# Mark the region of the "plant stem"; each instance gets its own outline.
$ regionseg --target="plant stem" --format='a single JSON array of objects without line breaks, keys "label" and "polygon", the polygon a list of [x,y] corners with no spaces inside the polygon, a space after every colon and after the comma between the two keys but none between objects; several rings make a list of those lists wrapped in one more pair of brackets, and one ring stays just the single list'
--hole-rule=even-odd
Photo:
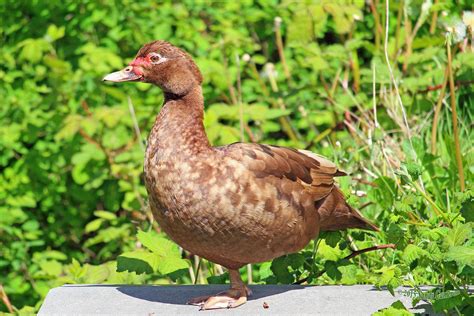
[{"label": "plant stem", "polygon": [[[201,273],[200,271],[202,259],[199,257],[195,255],[194,258],[195,271],[194,273],[195,277],[194,284],[197,284],[199,277],[200,275],[201,277]],[[203,284],[202,281],[201,283]]]},{"label": "plant stem", "polygon": [[[351,251],[351,255],[359,251],[359,250],[354,240],[349,233],[348,235],[347,233],[347,238],[349,242],[349,248]],[[369,272],[369,269],[364,261],[362,257],[359,257],[359,264],[363,269],[365,272]],[[342,260],[348,260],[347,257]]]},{"label": "plant stem", "polygon": [[373,15],[375,24],[375,42],[376,50],[379,50],[380,46],[381,33],[382,34],[383,34],[383,30],[380,22],[380,18],[377,11],[375,0],[371,0],[369,3],[371,11]]},{"label": "plant stem", "polygon": [[[428,13],[430,5],[429,2],[431,0],[427,0],[423,2],[422,6],[422,10],[419,17],[418,18],[414,27],[412,31],[411,28],[411,22],[407,16],[407,20],[406,18],[407,34],[406,42],[407,48],[405,58],[403,65],[403,72],[406,72],[408,65],[408,59],[412,52],[412,45],[415,37],[421,27],[426,20]],[[429,5],[426,9],[425,5]]]},{"label": "plant stem", "polygon": [[278,52],[282,65],[285,76],[288,83],[290,86],[291,78],[290,72],[286,61],[286,59],[284,55],[284,50],[281,32],[281,24],[282,20],[279,16],[274,19],[274,26],[276,43]]},{"label": "plant stem", "polygon": [[229,68],[228,61],[225,55],[224,56],[223,61],[225,72],[226,81],[228,88],[232,104],[238,104],[238,102],[234,87],[233,86],[231,81],[231,77],[229,72]]},{"label": "plant stem", "polygon": [[[224,55],[224,66],[227,80],[227,84],[232,104],[240,106],[239,107],[239,113],[242,109],[241,100],[241,95],[239,95],[239,99],[236,95],[235,90],[230,79],[230,77],[228,63],[227,59]],[[256,140],[251,129],[250,128],[247,123],[242,120],[240,120],[241,125],[243,123],[243,128],[247,133],[249,137],[251,142],[255,142]],[[240,64],[239,66],[239,78],[240,76]],[[241,134],[241,139],[242,137],[242,132]],[[238,84],[240,85],[240,81]],[[241,94],[241,92],[238,93]]]},{"label": "plant stem", "polygon": [[372,251],[386,249],[390,248],[391,249],[395,249],[397,245],[393,244],[384,244],[382,245],[378,245],[362,249],[352,252],[351,254],[343,258],[342,260],[348,260],[353,258],[361,254]]},{"label": "plant stem", "polygon": [[455,154],[456,158],[459,177],[461,191],[465,191],[465,184],[461,153],[459,136],[458,125],[458,121],[456,107],[456,97],[455,92],[454,77],[453,73],[452,64],[451,45],[449,39],[447,42],[448,68],[449,70],[449,77],[450,95],[452,118],[454,139],[455,145]]},{"label": "plant stem", "polygon": [[[386,20],[385,29],[384,53],[391,80],[394,86],[398,103],[400,107],[402,114],[404,125],[411,149],[414,155],[418,159],[417,154],[415,150],[413,145],[410,126],[409,127],[406,111],[401,98],[397,82],[394,75],[390,62],[388,54],[388,48],[389,14],[389,0],[386,0],[386,13],[385,22]],[[418,180],[419,180],[422,191],[424,191],[424,185],[420,176]],[[407,20],[406,23],[410,23],[408,18],[406,17]],[[416,24],[421,26],[421,22]],[[407,34],[411,34],[408,31]],[[419,21],[422,19],[420,17]],[[419,28],[419,26],[416,27]],[[408,56],[405,57],[408,58]]]},{"label": "plant stem", "polygon": [[133,104],[131,99],[130,96],[127,97],[129,110],[131,116],[134,128],[138,142],[143,153],[144,151],[145,153],[145,146],[143,143],[143,139],[141,133],[136,116]]},{"label": "plant stem", "polygon": [[320,78],[323,88],[325,91],[327,95],[327,99],[331,105],[331,109],[333,117],[333,125],[331,126],[335,127],[337,125],[338,121],[338,115],[335,108],[336,102],[335,102],[333,97],[335,90],[337,87],[337,79],[338,81],[340,75],[341,69],[339,68],[337,73],[335,77],[335,81],[332,83],[331,90],[328,86],[322,74],[320,74]]},{"label": "plant stem", "polygon": [[333,130],[334,129],[330,127],[317,135],[313,141],[312,144],[316,144],[320,142],[322,140],[327,136],[330,135]]},{"label": "plant stem", "polygon": [[14,313],[14,309],[3,287],[4,286],[0,284],[0,297],[7,308],[9,312],[13,314]]},{"label": "plant stem", "polygon": [[248,284],[252,284],[253,282],[253,274],[252,270],[253,272],[252,264],[247,264],[247,282]]},{"label": "plant stem", "polygon": [[449,70],[447,66],[444,75],[444,77],[441,90],[437,102],[434,113],[432,130],[431,135],[431,151],[434,156],[436,153],[437,129],[438,125],[439,115],[442,105],[445,94],[447,84],[448,80],[448,74]]},{"label": "plant stem", "polygon": [[353,88],[355,93],[358,93],[360,89],[360,72],[359,61],[358,57],[357,50],[353,50],[350,55],[350,65],[352,69],[353,79]]},{"label": "plant stem", "polygon": [[269,92],[264,81],[262,80],[255,63],[252,59],[253,58],[250,58],[249,63],[252,74],[254,78],[255,79],[256,79],[259,84],[263,94],[267,97],[271,94]]},{"label": "plant stem", "polygon": [[[288,117],[289,116],[281,116],[279,120],[283,130],[293,142],[297,143],[300,138],[299,134],[294,130]],[[265,67],[272,90],[275,93],[279,92],[278,86],[276,80],[274,76],[274,64],[268,63]],[[279,108],[285,111],[286,107],[281,97],[277,97],[276,101],[271,102],[274,108]]]},{"label": "plant stem", "polygon": [[244,112],[242,100],[241,81],[241,68],[240,59],[238,54],[236,54],[237,75],[237,89],[238,95],[237,100],[239,108],[240,137],[240,141],[244,143]]},{"label": "plant stem", "polygon": [[420,186],[418,183],[414,182],[412,182],[414,186],[418,191],[428,202],[433,208],[433,209],[438,216],[441,216],[448,225],[451,226],[450,222],[451,222],[447,216],[437,205],[427,194]]},{"label": "plant stem", "polygon": [[411,42],[411,38],[410,34],[412,33],[412,25],[411,21],[408,16],[405,9],[404,10],[404,17],[405,37],[405,46],[406,46],[405,50],[404,59],[402,67],[403,74],[407,71],[409,55],[410,56],[412,51]]},{"label": "plant stem", "polygon": [[403,16],[404,0],[400,1],[397,16],[397,20],[395,36],[395,45],[392,59],[395,60],[397,56],[399,48],[399,41],[401,26],[401,21]]},{"label": "plant stem", "polygon": [[[338,261],[338,263],[348,260],[349,260],[355,257],[364,253],[377,250],[388,249],[388,248],[395,249],[397,245],[393,244],[384,244],[382,245],[378,245],[354,251],[349,255],[345,257]],[[307,281],[308,281],[309,277],[305,277],[305,278],[299,280],[293,283],[295,285],[301,284]],[[326,271],[327,270],[323,269],[316,275],[314,276],[317,278],[323,275]]]},{"label": "plant stem", "polygon": [[451,276],[451,274],[446,268],[445,264],[443,262],[442,267],[442,271],[444,272],[444,276],[446,276],[454,287],[466,298],[469,298],[469,296],[466,292],[466,290],[462,289],[457,283],[455,279]]},{"label": "plant stem", "polygon": [[391,80],[394,86],[398,103],[401,109],[402,115],[406,130],[407,135],[412,149],[414,151],[412,143],[411,131],[408,122],[406,113],[399,91],[397,82],[393,73],[388,54],[388,42],[389,20],[389,0],[386,0],[386,22],[385,35],[384,48],[385,58],[389,72]]},{"label": "plant stem", "polygon": [[372,67],[372,76],[373,74],[372,80],[373,100],[373,108],[374,126],[373,125],[374,132],[379,126],[379,125],[377,117],[377,104],[376,97],[377,99],[376,92],[376,72],[375,65],[373,62]]},{"label": "plant stem", "polygon": [[[432,19],[430,25],[430,31],[429,29],[430,34],[434,34],[435,30],[436,30],[436,26],[438,17],[438,11],[435,11],[433,14]],[[435,6],[438,2],[438,0],[435,0],[434,3]]]},{"label": "plant stem", "polygon": [[[425,93],[434,91],[442,89],[443,85],[444,84],[437,84],[439,85],[429,86],[424,89],[418,90],[417,89],[416,93]],[[473,84],[474,82],[474,80],[468,80],[464,81],[456,81],[455,83],[455,87],[459,87]]]},{"label": "plant stem", "polygon": [[188,267],[188,271],[190,276],[191,282],[192,284],[196,284],[196,277],[194,273],[193,267],[191,265]]}]

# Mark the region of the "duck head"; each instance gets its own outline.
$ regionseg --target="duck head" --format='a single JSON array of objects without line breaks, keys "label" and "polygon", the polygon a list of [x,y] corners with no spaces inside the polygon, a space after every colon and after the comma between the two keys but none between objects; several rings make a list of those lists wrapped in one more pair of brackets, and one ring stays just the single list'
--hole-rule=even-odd
[{"label": "duck head", "polygon": [[202,83],[202,76],[197,66],[192,59],[189,54],[165,41],[158,40],[144,45],[139,51],[134,59],[127,67],[122,70],[108,74],[103,79],[103,81],[120,82],[147,82],[159,86],[165,93],[169,93],[175,95],[186,95],[193,87]]}]

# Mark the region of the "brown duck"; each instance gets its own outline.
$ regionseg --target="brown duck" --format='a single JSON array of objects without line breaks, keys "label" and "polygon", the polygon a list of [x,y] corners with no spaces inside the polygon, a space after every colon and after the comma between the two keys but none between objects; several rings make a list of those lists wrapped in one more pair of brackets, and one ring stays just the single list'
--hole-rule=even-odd
[{"label": "brown duck", "polygon": [[149,135],[144,165],[145,181],[151,209],[162,229],[178,244],[188,251],[225,267],[229,270],[231,286],[230,290],[211,296],[194,298],[188,303],[198,305],[203,309],[230,308],[244,304],[251,293],[242,281],[238,269],[249,263],[263,262],[301,249],[321,231],[331,231],[352,228],[378,230],[376,226],[365,219],[345,202],[343,195],[334,183],[334,177],[345,175],[334,164],[323,157],[309,151],[268,145],[248,143],[236,143],[220,147],[212,147],[208,140],[203,124],[203,113],[202,76],[197,66],[187,53],[165,41],[154,41],[143,46],[133,61],[124,70],[112,73],[104,77],[105,81],[121,82],[132,81],[152,83],[164,91],[164,104]]}]

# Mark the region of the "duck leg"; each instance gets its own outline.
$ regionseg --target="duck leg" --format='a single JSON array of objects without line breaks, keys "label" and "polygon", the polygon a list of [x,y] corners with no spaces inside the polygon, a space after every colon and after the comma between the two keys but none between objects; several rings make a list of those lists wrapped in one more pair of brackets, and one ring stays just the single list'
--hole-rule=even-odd
[{"label": "duck leg", "polygon": [[244,284],[241,278],[238,270],[229,270],[230,279],[231,287],[229,290],[210,296],[202,296],[194,298],[187,302],[187,304],[200,306],[201,310],[215,309],[226,308],[234,308],[246,303],[247,299],[252,293],[250,289]]}]

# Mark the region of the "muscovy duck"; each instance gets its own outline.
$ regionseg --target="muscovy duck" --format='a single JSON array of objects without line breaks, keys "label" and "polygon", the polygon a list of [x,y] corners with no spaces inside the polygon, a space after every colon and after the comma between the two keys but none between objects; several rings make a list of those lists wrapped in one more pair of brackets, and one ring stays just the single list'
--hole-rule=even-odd
[{"label": "muscovy duck", "polygon": [[150,206],[156,220],[169,237],[186,250],[223,266],[229,270],[231,288],[215,295],[191,299],[188,303],[201,306],[201,309],[229,308],[236,307],[246,302],[251,292],[241,279],[238,269],[249,263],[264,262],[283,255],[299,251],[321,232],[355,228],[378,230],[376,226],[364,218],[346,203],[343,195],[334,182],[334,177],[346,175],[336,165],[325,158],[309,151],[254,143],[236,143],[220,147],[212,147],[208,140],[203,124],[204,103],[201,86],[203,79],[199,69],[189,54],[165,41],[154,41],[143,46],[134,59],[125,69],[107,75],[102,80],[116,82],[134,81],[152,83],[164,91],[164,104],[149,135],[144,165],[145,183],[148,193]]}]

